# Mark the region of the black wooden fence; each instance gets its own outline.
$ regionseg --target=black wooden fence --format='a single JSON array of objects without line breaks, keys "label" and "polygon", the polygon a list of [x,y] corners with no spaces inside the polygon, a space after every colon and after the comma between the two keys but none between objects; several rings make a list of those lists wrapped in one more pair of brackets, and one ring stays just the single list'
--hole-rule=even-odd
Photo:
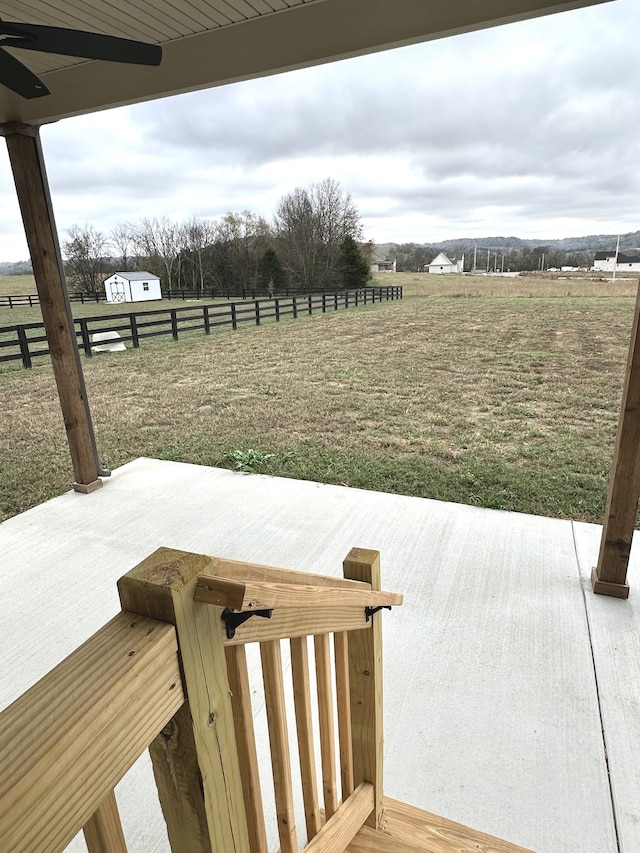
[{"label": "black wooden fence", "polygon": [[[241,286],[230,288],[173,289],[162,291],[162,298],[170,300],[209,300],[222,299],[226,300],[237,299],[268,299],[274,297],[265,290]],[[33,294],[25,294],[0,296],[0,308],[5,307],[12,308],[39,305],[39,296],[34,292]],[[106,302],[106,295],[104,291],[92,293],[69,293],[70,302],[91,303],[97,303]],[[278,295],[279,297],[306,296],[305,291],[294,288],[288,288]]]},{"label": "black wooden fence", "polygon": [[[266,320],[278,321],[285,317],[296,318],[319,311],[323,313],[402,298],[402,286],[387,286],[328,292],[316,294],[285,296],[215,304],[202,304],[181,308],[167,308],[159,310],[112,314],[74,320],[78,345],[87,357],[92,356],[94,348],[109,341],[92,339],[96,333],[117,332],[123,342],[130,342],[136,349],[143,338],[170,335],[177,341],[181,333],[203,330],[208,335],[213,327],[230,326],[235,330],[244,322],[259,325]],[[50,354],[43,324],[39,322],[0,327],[0,363],[21,360],[24,368],[31,368],[33,358]]]}]

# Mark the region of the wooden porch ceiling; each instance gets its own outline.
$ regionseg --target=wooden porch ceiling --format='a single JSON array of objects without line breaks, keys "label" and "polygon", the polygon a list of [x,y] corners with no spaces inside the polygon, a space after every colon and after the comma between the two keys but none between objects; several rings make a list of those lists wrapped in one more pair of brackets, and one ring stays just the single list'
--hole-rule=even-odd
[{"label": "wooden porch ceiling", "polygon": [[163,61],[159,68],[153,68],[83,60],[16,49],[10,50],[42,79],[52,95],[27,101],[0,86],[0,123],[15,122],[39,125],[66,117],[256,77],[511,22],[611,1],[605,0],[397,0],[261,0],[165,0],[159,3],[148,0],[61,0],[57,3],[34,0],[5,0],[0,11],[4,20],[74,28],[152,42],[163,46]]}]

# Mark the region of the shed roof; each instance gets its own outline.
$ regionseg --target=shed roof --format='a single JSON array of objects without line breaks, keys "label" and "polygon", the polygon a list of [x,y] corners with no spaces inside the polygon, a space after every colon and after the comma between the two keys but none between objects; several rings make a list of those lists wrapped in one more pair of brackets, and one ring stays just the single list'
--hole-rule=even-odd
[{"label": "shed roof", "polygon": [[[147,271],[136,271],[132,272],[117,272],[112,275],[117,275],[122,277],[130,281],[155,280],[159,280],[158,276],[155,275]],[[114,276],[110,276],[110,278]]]},{"label": "shed roof", "polygon": [[428,266],[435,265],[439,266],[442,265],[452,265],[456,262],[450,260],[444,252],[440,252],[429,264]]},{"label": "shed roof", "polygon": [[79,29],[151,42],[163,47],[163,61],[158,68],[87,60],[15,48],[5,48],[39,76],[52,94],[27,100],[0,86],[0,123],[11,122],[41,124],[69,116],[256,77],[510,22],[597,4],[611,0],[469,0],[429,0],[397,0],[392,4],[367,0],[251,0],[168,0],[162,3],[150,3],[146,0],[106,3],[101,0],[60,0],[56,4],[34,0],[9,0],[2,5],[3,19]]},{"label": "shed roof", "polygon": [[[622,252],[618,252],[617,259],[618,264],[628,263],[632,263],[636,264],[640,263],[640,255],[626,255]],[[607,251],[600,251],[595,253],[595,261],[603,261],[615,259],[616,255],[616,250],[609,250]]]}]

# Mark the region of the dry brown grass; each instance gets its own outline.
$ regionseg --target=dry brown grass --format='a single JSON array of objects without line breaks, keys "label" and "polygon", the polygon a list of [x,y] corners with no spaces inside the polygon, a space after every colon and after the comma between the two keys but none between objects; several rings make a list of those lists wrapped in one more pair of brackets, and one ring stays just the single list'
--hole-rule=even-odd
[{"label": "dry brown grass", "polygon": [[[233,332],[224,329],[208,338],[195,334],[177,343],[148,341],[139,349],[83,361],[103,465],[114,467],[140,455],[217,465],[232,465],[230,453],[251,448],[275,455],[261,469],[279,474],[559,516],[598,520],[602,514],[633,307],[631,298],[417,298]],[[0,373],[6,403],[0,415],[0,490],[5,514],[16,512],[66,488],[71,479],[63,430],[49,366]]]},{"label": "dry brown grass", "polygon": [[599,274],[591,273],[565,274],[528,274],[515,277],[485,275],[433,275],[422,273],[402,273],[391,275],[382,273],[374,276],[374,284],[390,284],[403,286],[405,296],[498,297],[561,297],[634,297],[638,286],[638,276],[624,278],[618,277],[614,283]]}]

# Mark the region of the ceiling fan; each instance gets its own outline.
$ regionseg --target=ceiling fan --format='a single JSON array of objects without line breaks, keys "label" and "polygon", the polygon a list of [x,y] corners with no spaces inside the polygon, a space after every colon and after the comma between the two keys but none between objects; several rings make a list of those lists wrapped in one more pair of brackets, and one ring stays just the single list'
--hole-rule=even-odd
[{"label": "ceiling fan", "polygon": [[99,60],[156,66],[160,64],[162,57],[162,48],[157,45],[90,32],[42,25],[4,21],[0,18],[0,83],[25,98],[36,98],[51,94],[46,86],[25,65],[4,49],[8,47]]}]

